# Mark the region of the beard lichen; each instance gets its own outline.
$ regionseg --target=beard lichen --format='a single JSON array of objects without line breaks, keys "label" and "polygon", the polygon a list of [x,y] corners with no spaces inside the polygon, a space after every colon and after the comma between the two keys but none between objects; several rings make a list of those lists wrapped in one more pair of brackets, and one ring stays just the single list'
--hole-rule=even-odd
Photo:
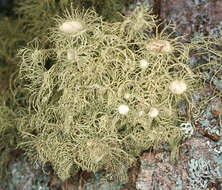
[{"label": "beard lichen", "polygon": [[[172,162],[175,160],[183,134],[179,127],[181,120],[177,113],[179,100],[183,100],[192,106],[192,92],[201,88],[200,75],[194,75],[186,64],[189,58],[188,54],[190,46],[180,42],[180,38],[171,38],[164,29],[161,34],[149,35],[159,27],[155,25],[155,17],[145,10],[137,10],[131,16],[124,18],[123,22],[108,23],[104,21],[92,10],[82,12],[78,10],[66,11],[63,17],[56,17],[57,24],[54,28],[50,28],[49,38],[52,47],[45,49],[39,48],[40,41],[20,50],[19,54],[21,61],[19,75],[28,91],[29,109],[20,121],[29,120],[21,123],[18,128],[23,140],[20,145],[32,159],[39,159],[43,165],[49,162],[57,174],[64,180],[70,176],[75,170],[80,169],[96,172],[104,169],[123,181],[127,181],[127,169],[133,165],[140,154],[150,148],[156,148],[162,144],[166,143],[170,145]],[[143,18],[142,22],[137,27],[135,21],[140,22],[135,18]],[[50,66],[46,66],[48,60],[52,60]]]}]

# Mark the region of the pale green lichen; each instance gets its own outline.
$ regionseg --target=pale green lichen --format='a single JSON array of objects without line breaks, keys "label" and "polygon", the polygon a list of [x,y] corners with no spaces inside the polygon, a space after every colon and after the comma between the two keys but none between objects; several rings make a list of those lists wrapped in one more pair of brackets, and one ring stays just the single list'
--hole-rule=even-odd
[{"label": "pale green lichen", "polygon": [[[43,49],[41,45],[42,41],[35,40],[27,47],[18,51],[21,61],[19,75],[28,93],[29,108],[20,120],[18,129],[23,139],[20,145],[31,159],[39,159],[43,164],[50,163],[57,174],[64,180],[80,168],[94,172],[105,169],[106,171],[115,175],[122,181],[127,181],[127,169],[134,164],[139,155],[145,150],[151,147],[155,148],[164,143],[169,145],[171,152],[171,161],[174,162],[178,155],[179,145],[183,135],[178,126],[183,121],[177,115],[178,108],[177,104],[182,100],[186,102],[190,110],[194,109],[192,94],[203,86],[200,73],[193,73],[185,63],[188,62],[190,45],[180,42],[181,37],[173,38],[173,33],[167,34],[166,29],[175,29],[170,25],[160,33],[152,33],[159,28],[155,24],[155,17],[145,10],[139,8],[129,17],[123,18],[123,22],[108,23],[103,21],[93,10],[80,11],[76,9],[66,10],[63,17],[57,17],[55,26],[50,28],[49,39],[51,46]],[[71,33],[60,29],[66,22],[81,22],[81,29]],[[148,67],[141,68],[141,60],[147,61]],[[174,81],[180,81],[172,91],[171,86]],[[176,88],[181,93],[173,93]],[[183,90],[179,89],[182,81]]]}]

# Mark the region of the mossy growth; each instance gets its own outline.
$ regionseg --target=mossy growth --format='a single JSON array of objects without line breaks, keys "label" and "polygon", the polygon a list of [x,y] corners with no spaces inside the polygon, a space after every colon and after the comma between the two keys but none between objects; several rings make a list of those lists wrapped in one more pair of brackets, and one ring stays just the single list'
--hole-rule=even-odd
[{"label": "mossy growth", "polygon": [[16,55],[18,50],[14,47],[21,47],[21,44],[24,44],[25,35],[22,32],[21,26],[20,24],[20,20],[16,21],[12,19],[7,17],[3,17],[0,21],[0,25],[2,26],[0,29],[0,48],[1,46],[0,53],[0,104],[2,105],[4,101],[11,97],[9,89],[10,85],[9,79],[10,79],[12,74],[18,70],[18,64],[17,66],[18,58]]},{"label": "mossy growth", "polygon": [[[17,124],[16,120],[18,116],[16,111],[20,110],[18,102],[21,102],[22,97],[18,97],[18,94],[21,94],[21,90],[18,90],[18,84],[14,85],[13,81],[18,71],[18,57],[16,56],[17,52],[16,48],[21,47],[24,43],[26,37],[22,31],[21,23],[19,19],[15,20],[9,17],[3,17],[3,15],[0,19],[0,65],[0,156],[0,182],[7,172],[7,167],[10,160],[12,160],[12,151],[15,151],[17,144],[19,140],[19,136],[17,132]],[[12,93],[12,89],[14,90]]]},{"label": "mossy growth", "polygon": [[6,163],[11,159],[10,157],[10,153],[13,148],[15,148],[17,134],[16,127],[16,114],[9,109],[8,107],[4,106],[0,106],[0,149],[1,154],[0,161],[0,182],[2,179],[6,174],[7,169],[7,165]]},{"label": "mossy growth", "polygon": [[95,172],[101,170],[105,170],[123,182],[127,180],[127,169],[134,164],[136,160],[142,152],[150,148],[156,149],[162,144],[167,143],[171,149],[171,161],[174,162],[179,149],[179,144],[184,135],[178,126],[184,120],[178,116],[178,104],[181,100],[186,102],[190,110],[194,109],[192,94],[202,88],[201,74],[192,72],[187,64],[189,57],[189,51],[192,44],[181,43],[183,37],[173,37],[174,32],[168,34],[167,29],[175,30],[174,26],[169,25],[160,33],[152,31],[159,31],[155,23],[155,17],[145,9],[137,8],[131,16],[122,18],[122,22],[107,23],[93,11],[89,9],[84,11],[70,8],[70,10],[66,10],[63,17],[55,17],[56,25],[51,28],[47,37],[50,42],[50,47],[42,49],[41,40],[33,40],[27,47],[20,50],[19,54],[21,61],[19,73],[20,79],[25,86],[28,92],[27,96],[29,104],[29,108],[20,119],[18,130],[23,139],[20,145],[26,152],[30,159],[39,161],[44,165],[50,162],[57,175],[64,180],[81,168],[81,169]]}]

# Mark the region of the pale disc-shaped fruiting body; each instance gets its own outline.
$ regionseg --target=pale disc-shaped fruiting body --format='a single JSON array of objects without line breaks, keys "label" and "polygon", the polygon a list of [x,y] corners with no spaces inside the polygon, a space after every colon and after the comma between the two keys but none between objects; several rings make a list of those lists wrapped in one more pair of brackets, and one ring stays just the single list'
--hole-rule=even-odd
[{"label": "pale disc-shaped fruiting body", "polygon": [[148,62],[146,60],[142,59],[141,61],[140,59],[140,68],[144,69],[148,67]]},{"label": "pale disc-shaped fruiting body", "polygon": [[170,42],[166,40],[152,40],[147,44],[146,45],[146,49],[151,53],[155,53],[166,54],[171,53],[174,49]]},{"label": "pale disc-shaped fruiting body", "polygon": [[157,108],[153,107],[152,106],[148,114],[150,116],[148,117],[154,118],[158,116],[159,112]]},{"label": "pale disc-shaped fruiting body", "polygon": [[187,86],[185,82],[182,80],[177,80],[173,81],[170,85],[169,88],[172,93],[177,94],[179,95],[183,93],[187,90]]},{"label": "pale disc-shaped fruiting body", "polygon": [[60,31],[61,31],[68,34],[77,34],[83,30],[83,26],[81,22],[77,21],[67,21],[63,23],[59,26]]},{"label": "pale disc-shaped fruiting body", "polygon": [[126,115],[128,113],[129,109],[130,108],[126,105],[123,104],[119,106],[118,109],[119,113],[123,115]]}]

